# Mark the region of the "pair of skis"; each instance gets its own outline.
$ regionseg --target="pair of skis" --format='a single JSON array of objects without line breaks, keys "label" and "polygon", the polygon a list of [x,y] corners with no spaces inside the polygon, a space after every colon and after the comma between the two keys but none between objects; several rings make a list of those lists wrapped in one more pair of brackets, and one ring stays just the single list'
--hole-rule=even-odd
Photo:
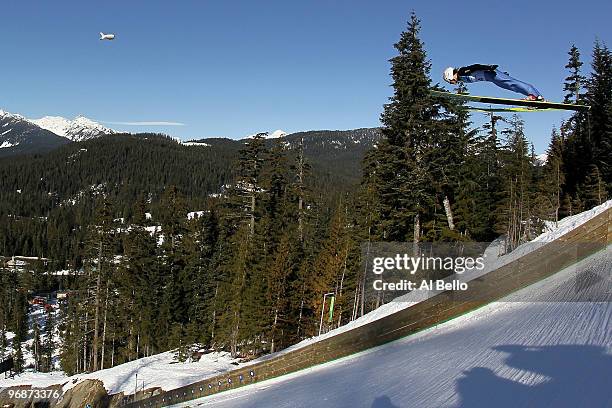
[{"label": "pair of skis", "polygon": [[503,108],[468,107],[469,110],[484,112],[529,112],[552,111],[564,110],[579,111],[588,111],[591,107],[586,105],[558,103],[545,101],[533,101],[521,99],[501,98],[495,97],[479,96],[463,94],[458,94],[442,91],[431,91],[432,95],[446,98],[459,100],[467,102],[473,102],[496,105],[509,105],[512,107]]}]

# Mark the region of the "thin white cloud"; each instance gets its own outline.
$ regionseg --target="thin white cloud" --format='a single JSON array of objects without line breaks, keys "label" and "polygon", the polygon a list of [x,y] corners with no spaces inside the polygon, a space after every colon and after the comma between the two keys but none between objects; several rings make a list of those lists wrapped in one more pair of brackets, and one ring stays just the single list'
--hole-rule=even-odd
[{"label": "thin white cloud", "polygon": [[185,124],[180,122],[162,121],[141,121],[127,122],[105,121],[97,121],[99,122],[112,125],[136,126],[185,126]]}]

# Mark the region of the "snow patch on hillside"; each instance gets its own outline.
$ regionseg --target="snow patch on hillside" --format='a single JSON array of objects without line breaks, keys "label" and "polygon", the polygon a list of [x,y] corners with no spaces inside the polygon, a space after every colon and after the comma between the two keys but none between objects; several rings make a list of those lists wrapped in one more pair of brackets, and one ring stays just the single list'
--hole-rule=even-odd
[{"label": "snow patch on hillside", "polygon": [[203,211],[196,211],[188,212],[187,215],[187,219],[190,220],[197,219],[205,215],[208,211],[207,211],[201,210]]},{"label": "snow patch on hillside", "polygon": [[211,145],[207,143],[203,142],[195,141],[189,141],[187,142],[180,142],[182,145],[187,146],[195,146],[206,147],[210,147]]},{"label": "snow patch on hillside", "polygon": [[[3,148],[9,148],[14,147],[20,144],[18,143],[10,143],[9,141],[5,141],[0,144],[0,149]],[[8,133],[6,132],[1,135]],[[13,129],[9,129],[9,131],[11,130]]]}]

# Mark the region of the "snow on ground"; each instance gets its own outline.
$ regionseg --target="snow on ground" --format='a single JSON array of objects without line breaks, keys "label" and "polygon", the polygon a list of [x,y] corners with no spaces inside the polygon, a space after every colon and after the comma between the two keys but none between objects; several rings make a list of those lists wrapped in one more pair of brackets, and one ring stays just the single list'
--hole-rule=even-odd
[{"label": "snow on ground", "polygon": [[67,378],[68,382],[64,387],[64,392],[85,379],[98,379],[102,381],[109,394],[123,392],[129,394],[133,393],[136,386],[136,376],[138,377],[138,390],[154,387],[160,387],[165,390],[172,389],[195,382],[203,378],[213,376],[220,372],[227,371],[236,368],[235,361],[227,352],[204,354],[199,361],[182,363],[177,361],[174,352],[166,352],[136,360],[107,369],[88,374],[82,374]]},{"label": "snow on ground", "polygon": [[162,233],[161,232],[161,226],[157,225],[153,226],[145,227],[145,230],[149,232],[153,237],[157,237],[157,243],[160,247],[164,242],[164,237]]},{"label": "snow on ground", "polygon": [[190,220],[196,219],[201,217],[207,213],[207,211],[193,211],[187,213],[187,219]]},{"label": "snow on ground", "polygon": [[[586,297],[604,293],[612,294],[612,249],[602,251],[544,280],[473,312],[416,334],[364,352],[302,371],[175,406],[228,408],[253,407],[295,408],[315,406],[319,408],[366,407],[370,408],[451,407],[610,407],[612,392],[609,381],[612,376],[612,302],[582,302]],[[580,287],[585,278],[590,278],[590,286]]]},{"label": "snow on ground", "polygon": [[211,145],[204,142],[195,141],[183,142],[181,140],[181,144],[185,146],[195,146],[206,147],[210,147]]},{"label": "snow on ground", "polygon": [[[28,340],[23,343],[23,351],[25,367],[34,367],[35,363],[34,358],[33,342],[34,332],[34,323],[37,323],[40,331],[41,343],[44,341],[45,330],[47,314],[44,307],[40,305],[35,304],[30,306],[30,311],[28,314]],[[56,346],[61,344],[60,332],[59,332],[57,320],[59,311],[59,307],[56,300],[49,300],[49,303],[53,309],[52,314],[55,321],[53,331],[53,341]],[[59,370],[59,347],[56,347],[55,351],[52,357],[53,361],[54,369]]]},{"label": "snow on ground", "polygon": [[[43,387],[62,382],[66,378],[64,374],[59,371],[48,373],[40,373],[34,372],[34,354],[33,349],[34,323],[36,322],[40,328],[41,342],[44,342],[46,319],[47,315],[43,306],[34,304],[30,306],[30,311],[28,314],[28,339],[22,343],[22,350],[24,361],[25,372],[14,379],[4,379],[0,375],[0,388],[11,385],[28,384],[35,384],[39,387]],[[53,332],[53,341],[56,346],[56,349],[52,357],[53,361],[53,365],[56,370],[60,370],[59,361],[59,347],[61,340],[59,330],[57,326],[58,306],[56,300],[52,300],[48,302],[53,308],[53,314],[55,322],[55,326]],[[5,351],[5,356],[0,355],[0,357],[6,357],[13,353],[13,341],[15,334],[7,331],[6,336],[9,345]]]},{"label": "snow on ground", "polygon": [[64,384],[64,392],[86,379],[98,379],[102,381],[109,394],[121,392],[133,393],[138,379],[138,390],[154,387],[160,387],[166,390],[172,389],[195,382],[203,378],[213,376],[220,372],[226,371],[236,368],[235,360],[230,357],[229,353],[211,353],[203,355],[199,361],[182,363],[177,361],[173,352],[167,352],[136,360],[110,368],[87,374],[79,374],[69,377],[60,372],[48,373],[36,373],[29,371],[17,376],[13,379],[4,379],[0,376],[0,388],[26,384],[30,384],[36,387],[45,387],[55,384]]},{"label": "snow on ground", "polygon": [[[5,141],[0,144],[0,149],[3,148],[9,148],[17,146],[20,143],[14,143],[14,144],[7,141]],[[2,135],[4,135],[13,129],[9,129],[9,130],[2,133]]]},{"label": "snow on ground", "polygon": [[545,230],[545,232],[533,240],[535,242],[549,242],[558,238],[608,209],[612,208],[612,200],[609,200],[604,203],[591,209],[575,215],[564,218],[557,223],[551,222],[547,223]]},{"label": "snow on ground", "polygon": [[[35,304],[29,306],[30,310],[28,314],[28,329],[27,340],[22,343],[22,350],[25,367],[34,367],[33,339],[34,335],[34,322],[38,324],[42,343],[44,341],[46,321],[47,314],[43,306]],[[53,309],[52,314],[55,321],[55,326],[53,332],[53,341],[57,346],[61,341],[60,334],[57,325],[57,319],[59,308],[56,300],[50,300],[49,303]],[[5,353],[5,357],[0,354],[0,359],[9,356],[13,351],[13,345],[12,341],[16,334],[7,331],[6,336],[8,343]],[[53,357],[56,368],[59,369],[58,361],[58,353],[56,352]]]}]

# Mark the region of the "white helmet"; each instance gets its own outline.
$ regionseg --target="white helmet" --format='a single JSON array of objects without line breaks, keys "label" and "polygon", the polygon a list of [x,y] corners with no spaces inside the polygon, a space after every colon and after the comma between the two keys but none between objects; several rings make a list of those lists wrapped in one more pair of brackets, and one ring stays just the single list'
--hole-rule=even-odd
[{"label": "white helmet", "polygon": [[443,75],[444,80],[450,83],[454,80],[454,74],[455,70],[453,67],[449,67],[445,69]]}]

